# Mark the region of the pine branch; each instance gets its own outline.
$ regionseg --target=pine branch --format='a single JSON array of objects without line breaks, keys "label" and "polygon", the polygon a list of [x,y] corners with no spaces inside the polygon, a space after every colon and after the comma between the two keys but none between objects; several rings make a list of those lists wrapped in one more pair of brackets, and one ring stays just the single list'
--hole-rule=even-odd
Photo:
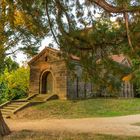
[{"label": "pine branch", "polygon": [[129,32],[130,34],[129,28],[129,24],[128,19],[129,21],[128,17],[129,19],[128,14],[126,11],[124,14],[125,23],[127,36],[128,41],[129,45],[132,50],[133,51],[134,51],[134,47],[133,49],[131,38]]},{"label": "pine branch", "polygon": [[110,13],[117,13],[132,12],[140,12],[140,5],[138,6],[129,6],[128,8],[128,6],[124,8],[125,7],[114,6],[108,3],[104,0],[86,0],[92,3],[94,3],[101,7],[105,10]]},{"label": "pine branch", "polygon": [[48,7],[47,0],[46,1],[46,13],[48,20],[48,21],[50,28],[51,32],[56,43],[60,46],[59,41],[58,43],[57,37],[56,37],[54,32],[53,29],[51,21],[48,10]]}]

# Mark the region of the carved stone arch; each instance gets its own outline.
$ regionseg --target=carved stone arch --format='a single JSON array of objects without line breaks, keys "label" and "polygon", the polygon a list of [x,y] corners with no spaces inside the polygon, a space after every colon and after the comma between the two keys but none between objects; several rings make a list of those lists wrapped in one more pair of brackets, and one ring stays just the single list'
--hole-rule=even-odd
[{"label": "carved stone arch", "polygon": [[39,79],[40,82],[40,84],[39,91],[40,89],[39,93],[43,94],[50,93],[54,93],[55,89],[55,78],[53,74],[52,70],[48,69],[44,70],[43,70],[40,76],[40,81]]}]

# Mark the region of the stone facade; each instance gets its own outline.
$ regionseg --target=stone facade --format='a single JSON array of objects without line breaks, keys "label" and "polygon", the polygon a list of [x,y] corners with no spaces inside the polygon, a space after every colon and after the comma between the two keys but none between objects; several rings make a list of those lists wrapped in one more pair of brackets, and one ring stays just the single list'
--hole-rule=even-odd
[{"label": "stone facade", "polygon": [[[50,48],[47,47],[44,49],[37,55],[32,59],[28,63],[30,67],[30,80],[29,91],[30,95],[35,94],[56,94],[58,95],[60,99],[69,99],[84,98],[91,95],[87,95],[92,92],[92,85],[93,84],[84,82],[80,77],[73,77],[73,76],[70,71],[67,70],[66,65],[66,64],[63,58],[59,56],[60,51]],[[76,62],[77,61],[77,57],[73,57],[72,61]],[[77,68],[80,69],[80,67]]]},{"label": "stone facade", "polygon": [[66,66],[64,60],[59,57],[59,53],[57,50],[49,48],[46,48],[43,50],[28,63],[30,67],[30,80],[29,91],[30,95],[35,94],[41,94],[52,93],[57,94],[61,99],[66,98],[67,88],[67,73]]},{"label": "stone facade", "polygon": [[[30,80],[29,91],[30,95],[37,94],[56,94],[58,95],[60,99],[72,99],[83,98],[87,98],[91,97],[93,90],[93,84],[90,82],[83,81],[81,77],[82,73],[81,67],[78,65],[78,61],[79,61],[77,57],[73,56],[72,59],[73,62],[76,63],[75,75],[71,74],[71,71],[67,69],[66,64],[64,60],[65,59],[60,56],[60,51],[50,48],[46,47],[37,55],[29,61],[30,71]],[[125,80],[122,84],[122,90],[120,94],[121,97],[132,97],[134,96],[133,91],[133,86],[130,82],[126,81]],[[121,56],[114,56],[116,55],[112,56],[112,59],[117,62],[125,65],[130,66],[130,64],[125,57]]]}]

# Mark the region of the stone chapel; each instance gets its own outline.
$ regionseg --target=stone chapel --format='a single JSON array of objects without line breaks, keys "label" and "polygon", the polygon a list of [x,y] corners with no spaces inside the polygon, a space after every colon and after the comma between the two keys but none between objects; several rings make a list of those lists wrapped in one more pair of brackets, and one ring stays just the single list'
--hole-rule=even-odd
[{"label": "stone chapel", "polygon": [[[28,62],[30,69],[30,76],[29,93],[30,95],[37,94],[56,94],[61,99],[69,99],[86,98],[91,96],[93,91],[93,84],[91,83],[87,83],[83,81],[79,81],[78,77],[72,78],[71,77],[70,73],[67,69],[66,64],[64,58],[60,55],[60,51],[52,48],[46,47],[40,52],[40,53],[35,56]],[[124,82],[123,81],[122,86],[121,96],[128,97],[132,97],[133,95],[133,85],[129,82]],[[130,66],[130,64],[124,56],[113,55],[112,58],[114,61]],[[71,60],[72,61],[78,64],[79,58],[72,55]],[[77,65],[79,70],[80,68],[81,67]]]}]

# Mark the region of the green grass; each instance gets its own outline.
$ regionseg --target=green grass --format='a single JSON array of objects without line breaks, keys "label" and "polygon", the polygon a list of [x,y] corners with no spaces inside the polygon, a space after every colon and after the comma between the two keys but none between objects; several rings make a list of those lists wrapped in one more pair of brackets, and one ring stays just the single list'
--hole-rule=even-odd
[{"label": "green grass", "polygon": [[61,115],[67,118],[72,117],[72,118],[91,117],[100,117],[119,116],[132,114],[136,114],[140,113],[140,99],[101,99],[88,99],[90,100],[74,101],[61,101],[59,100],[55,101],[47,102],[43,104],[36,106],[37,109],[42,110],[46,110],[51,113],[49,114],[51,115],[56,115],[60,116]]},{"label": "green grass", "polygon": [[17,132],[14,132],[10,135],[3,138],[3,140],[139,140],[140,138],[140,137],[123,136],[104,135],[93,134],[81,133],[76,134],[76,133],[59,132],[51,132],[47,131],[45,132],[41,131],[39,132],[35,131],[24,130]]},{"label": "green grass", "polygon": [[[97,99],[81,100],[75,101],[59,100],[49,101],[45,103],[41,104],[31,107],[26,110],[20,113],[24,116],[24,117],[33,119],[50,118],[77,118],[96,117],[108,117],[119,116],[135,114],[140,114],[140,99],[136,98],[134,99]],[[28,109],[29,109],[31,110],[29,111]]]}]

